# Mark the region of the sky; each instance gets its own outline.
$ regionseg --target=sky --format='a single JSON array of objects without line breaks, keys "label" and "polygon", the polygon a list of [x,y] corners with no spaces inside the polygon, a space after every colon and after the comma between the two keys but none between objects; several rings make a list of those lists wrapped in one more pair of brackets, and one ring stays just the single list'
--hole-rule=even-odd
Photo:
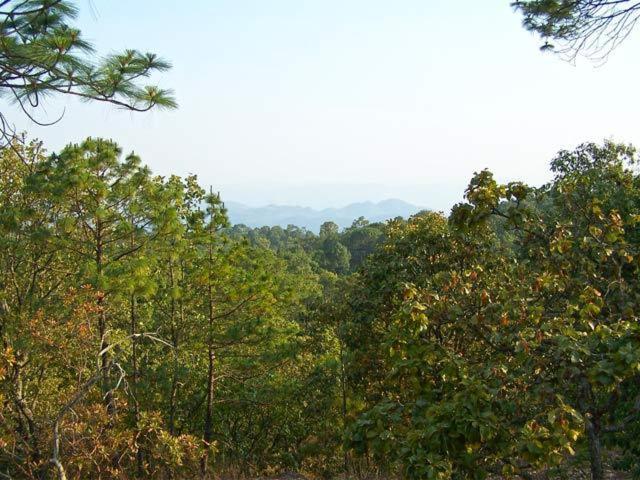
[{"label": "sky", "polygon": [[54,119],[64,110],[64,119],[52,127],[38,127],[14,111],[13,118],[18,128],[42,140],[51,152],[90,136],[112,138],[127,151],[136,151],[156,174],[197,174],[202,185],[211,185],[227,199],[255,206],[277,203],[325,208],[359,201],[398,198],[430,209],[445,210],[461,198],[472,173],[488,167],[500,181],[521,180],[537,186],[550,178],[548,163],[558,150],[572,148],[583,142],[607,139],[640,144],[638,79],[640,72],[640,38],[636,32],[601,65],[580,58],[574,65],[539,50],[540,40],[521,27],[521,19],[506,0],[192,0],[178,4],[167,0],[77,0],[81,13],[76,23],[100,55],[130,48],[158,53],[174,66],[151,82],[174,89],[180,107],[177,111],[127,112],[102,104],[86,104],[68,99],[50,100],[39,119]]}]

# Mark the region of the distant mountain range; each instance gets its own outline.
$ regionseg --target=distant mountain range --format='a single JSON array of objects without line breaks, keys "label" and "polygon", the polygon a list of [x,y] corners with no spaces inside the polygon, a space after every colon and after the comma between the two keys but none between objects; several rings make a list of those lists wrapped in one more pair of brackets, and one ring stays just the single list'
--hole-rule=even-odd
[{"label": "distant mountain range", "polygon": [[331,208],[316,210],[308,207],[275,205],[270,205],[262,207],[252,207],[236,202],[225,202],[231,223],[236,224],[244,224],[250,227],[273,226],[285,227],[292,225],[303,227],[314,232],[318,232],[321,224],[326,221],[333,221],[342,228],[349,227],[358,217],[363,217],[372,222],[384,221],[399,216],[408,217],[424,209],[423,208],[397,199],[389,199],[376,203],[367,201],[367,202],[354,203],[340,208]]}]

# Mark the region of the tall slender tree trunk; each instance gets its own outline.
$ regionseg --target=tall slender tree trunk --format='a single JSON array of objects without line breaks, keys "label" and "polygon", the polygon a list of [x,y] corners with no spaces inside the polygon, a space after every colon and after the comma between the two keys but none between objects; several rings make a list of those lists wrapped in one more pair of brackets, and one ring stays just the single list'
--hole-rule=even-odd
[{"label": "tall slender tree trunk", "polygon": [[214,386],[215,380],[215,352],[212,335],[214,310],[213,308],[212,289],[210,284],[208,288],[209,306],[209,320],[208,327],[209,331],[208,344],[208,365],[207,388],[206,408],[204,430],[204,440],[206,445],[209,445],[212,439],[212,433],[213,427],[212,423],[213,407]]},{"label": "tall slender tree trunk", "polygon": [[[140,439],[139,421],[140,423],[140,410],[137,396],[138,392],[139,373],[138,356],[138,340],[135,335],[137,334],[137,303],[135,295],[133,293],[130,298],[130,334],[132,337],[132,379],[130,385],[133,401],[133,410],[136,434]],[[139,479],[143,476],[143,450],[138,442],[136,452],[136,474]]]},{"label": "tall slender tree trunk", "polygon": [[[130,333],[132,345],[132,355],[131,362],[132,376],[130,384],[134,420],[135,424],[135,433],[138,440],[136,442],[136,476],[140,479],[143,475],[143,449],[140,444],[141,434],[139,427],[140,419],[140,408],[138,398],[138,385],[140,377],[139,369],[138,354],[137,321],[138,323],[137,312],[137,298],[135,292],[135,284],[129,299],[130,307]],[[133,249],[135,245],[135,227],[133,217],[130,218],[131,224],[130,247]]]},{"label": "tall slender tree trunk", "polygon": [[[343,430],[346,428],[347,420],[347,397],[346,374],[345,368],[344,347],[343,339],[339,339],[340,351],[340,376],[341,390],[342,418],[343,422],[342,426]],[[343,468],[346,473],[348,466],[348,453],[345,447],[343,458]]]},{"label": "tall slender tree trunk", "polygon": [[604,480],[604,472],[602,460],[602,455],[600,439],[600,423],[599,418],[595,417],[590,418],[585,418],[585,431],[587,436],[590,459],[591,475],[592,480]]},{"label": "tall slender tree trunk", "polygon": [[171,337],[173,351],[173,365],[172,378],[169,399],[169,410],[168,427],[170,435],[175,435],[175,424],[176,402],[178,379],[178,330],[176,324],[176,301],[173,294],[173,290],[175,286],[173,270],[173,262],[170,262],[169,267],[169,282],[171,290],[170,317]]},{"label": "tall slender tree trunk", "polygon": [[208,365],[207,384],[203,439],[205,450],[202,460],[201,469],[203,478],[207,478],[208,474],[208,459],[211,444],[213,437],[213,402],[215,383],[215,352],[213,335],[214,313],[213,284],[211,280],[213,265],[213,216],[212,214],[209,224],[208,267],[208,283],[207,287],[208,313],[208,328],[207,343]]},{"label": "tall slender tree trunk", "polygon": [[24,396],[24,387],[22,374],[22,370],[28,362],[28,355],[18,354],[13,364],[12,380],[14,385],[13,397],[13,401],[17,408],[18,431],[23,439],[31,448],[30,456],[33,463],[39,463],[41,456],[38,442],[36,422],[34,415],[27,401]]},{"label": "tall slender tree trunk", "polygon": [[[170,436],[175,436],[177,432],[176,427],[176,414],[178,395],[179,373],[179,348],[180,342],[179,329],[175,319],[179,315],[180,321],[180,325],[184,325],[184,306],[182,300],[176,301],[173,291],[175,287],[174,268],[173,260],[169,262],[169,282],[171,289],[170,316],[172,354],[173,362],[172,377],[169,398],[169,409],[168,428]],[[172,480],[175,478],[173,468],[168,466],[166,474],[167,480]],[[181,266],[182,275],[184,275],[183,267]]]},{"label": "tall slender tree trunk", "polygon": [[602,460],[602,455],[600,437],[600,432],[601,428],[600,421],[600,416],[594,412],[594,396],[591,386],[586,377],[582,377],[581,382],[582,398],[578,401],[585,421],[585,433],[587,437],[592,480],[604,480],[604,470]]},{"label": "tall slender tree trunk", "polygon": [[135,295],[131,295],[130,300],[130,334],[132,337],[132,388],[136,389],[139,377],[138,364],[138,344],[136,336],[137,334],[137,303]]},{"label": "tall slender tree trunk", "polygon": [[[98,324],[98,329],[100,337],[100,366],[102,374],[102,388],[104,396],[104,402],[109,416],[113,416],[116,410],[114,397],[110,383],[110,356],[107,350],[109,345],[107,337],[107,316],[106,309],[105,292],[99,291],[98,293],[97,304],[99,313]],[[104,262],[103,255],[103,240],[102,223],[100,219],[96,219],[95,242],[95,255],[96,271],[98,279],[102,278]]]},{"label": "tall slender tree trunk", "polygon": [[208,472],[208,461],[209,451],[213,438],[213,400],[215,384],[214,366],[215,360],[215,351],[210,343],[208,347],[208,366],[207,389],[205,415],[203,438],[204,446],[206,450],[203,456],[202,463],[202,473],[204,478],[207,478]]}]

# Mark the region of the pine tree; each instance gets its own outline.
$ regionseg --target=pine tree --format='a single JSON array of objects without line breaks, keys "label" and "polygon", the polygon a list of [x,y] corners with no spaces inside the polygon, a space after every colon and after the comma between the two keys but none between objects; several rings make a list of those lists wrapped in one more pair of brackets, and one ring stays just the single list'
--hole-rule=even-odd
[{"label": "pine tree", "polygon": [[[134,111],[145,111],[155,107],[166,108],[175,108],[176,104],[171,92],[154,86],[140,86],[139,79],[170,69],[170,64],[151,53],[141,53],[135,50],[109,55],[100,64],[91,59],[94,54],[92,46],[82,37],[81,32],[70,24],[77,14],[75,2],[64,0],[7,0],[0,3],[0,95],[15,101],[29,118],[40,124],[33,111],[41,106],[43,98],[50,95],[68,95],[94,101],[105,102]],[[15,134],[10,120],[0,111],[0,136],[3,146],[7,146]]]}]

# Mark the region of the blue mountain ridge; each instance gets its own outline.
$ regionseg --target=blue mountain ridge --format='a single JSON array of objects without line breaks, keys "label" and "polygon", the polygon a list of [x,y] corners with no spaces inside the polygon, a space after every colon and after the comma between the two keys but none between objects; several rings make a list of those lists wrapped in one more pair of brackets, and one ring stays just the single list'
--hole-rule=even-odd
[{"label": "blue mountain ridge", "polygon": [[341,228],[349,227],[358,217],[363,217],[372,222],[380,222],[400,216],[406,218],[424,209],[424,208],[396,199],[388,199],[376,203],[369,201],[354,203],[338,208],[329,208],[318,210],[308,207],[281,205],[269,205],[261,207],[251,207],[238,202],[229,201],[225,203],[232,224],[243,224],[250,227],[273,226],[280,226],[285,228],[289,225],[303,227],[314,232],[318,232],[321,224],[326,221],[333,221]]}]

